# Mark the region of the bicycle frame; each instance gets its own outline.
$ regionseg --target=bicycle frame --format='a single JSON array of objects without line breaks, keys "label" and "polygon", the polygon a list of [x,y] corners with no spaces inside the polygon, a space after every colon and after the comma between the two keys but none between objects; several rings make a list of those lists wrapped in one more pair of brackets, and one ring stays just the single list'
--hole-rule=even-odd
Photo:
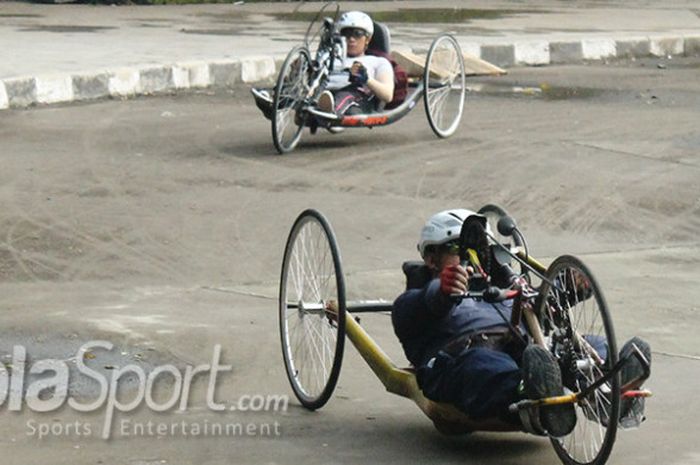
[{"label": "bicycle frame", "polygon": [[359,303],[355,305],[349,301],[346,313],[345,322],[346,335],[375,374],[385,387],[388,392],[410,399],[433,421],[438,428],[445,426],[453,428],[458,427],[460,432],[466,432],[478,430],[487,431],[518,431],[514,426],[497,419],[491,419],[477,422],[451,405],[443,403],[436,402],[426,398],[418,386],[415,375],[410,369],[399,368],[360,325],[351,312],[356,311],[362,312],[371,311],[391,311],[392,303],[372,302]]}]

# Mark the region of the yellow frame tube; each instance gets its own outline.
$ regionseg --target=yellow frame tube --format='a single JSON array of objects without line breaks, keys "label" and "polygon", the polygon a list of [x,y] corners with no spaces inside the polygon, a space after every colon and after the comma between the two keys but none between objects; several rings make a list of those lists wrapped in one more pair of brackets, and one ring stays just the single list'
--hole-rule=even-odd
[{"label": "yellow frame tube", "polygon": [[496,418],[476,421],[449,404],[435,402],[425,397],[417,384],[415,374],[409,370],[398,368],[386,354],[360,325],[350,313],[346,311],[345,326],[347,336],[378,378],[389,392],[413,400],[422,411],[431,419],[438,430],[447,434],[459,434],[477,430],[486,431],[518,431],[519,429]]},{"label": "yellow frame tube", "polygon": [[547,268],[545,265],[535,259],[531,256],[525,254],[524,250],[519,249],[516,254],[519,258],[523,260],[539,272],[544,274],[546,272]]}]

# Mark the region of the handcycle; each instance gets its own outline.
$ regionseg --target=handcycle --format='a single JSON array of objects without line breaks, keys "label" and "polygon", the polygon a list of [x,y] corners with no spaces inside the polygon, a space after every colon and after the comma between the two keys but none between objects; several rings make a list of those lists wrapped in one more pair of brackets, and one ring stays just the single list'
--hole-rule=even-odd
[{"label": "handcycle", "polygon": [[[486,221],[490,227],[484,229],[493,257],[503,263],[515,261],[520,265],[509,287],[484,286],[457,297],[480,299],[490,302],[514,298],[510,328],[526,325],[529,343],[538,344],[550,351],[561,367],[565,395],[540,399],[525,399],[510,405],[511,413],[567,403],[574,404],[577,418],[575,429],[563,437],[550,437],[554,450],[564,464],[604,465],[610,455],[616,436],[622,399],[643,403],[652,393],[635,388],[635,383],[649,376],[649,362],[636,345],[627,357],[636,357],[645,371],[641,376],[620,386],[620,372],[627,358],[619,360],[612,320],[600,286],[587,266],[579,259],[570,255],[559,256],[547,267],[531,256],[524,235],[504,209],[494,205],[486,205],[479,211],[480,217],[470,217],[464,222],[460,235],[460,259],[481,270],[480,254],[474,244],[474,223]],[[296,397],[305,408],[315,410],[325,405],[334,391],[340,372],[346,335],[389,392],[413,400],[442,434],[458,434],[479,431],[520,431],[518,427],[498,419],[475,420],[448,404],[436,402],[426,398],[418,386],[414,369],[397,366],[362,327],[355,315],[360,313],[392,311],[392,303],[381,300],[345,301],[345,284],[339,248],[331,225],[320,212],[310,209],[301,213],[293,224],[286,243],[282,265],[279,296],[280,335],[286,373]],[[403,268],[410,286],[411,271],[418,263],[406,261]],[[593,346],[600,340],[605,341],[606,355]],[[643,419],[638,415],[633,419],[637,426]]]},{"label": "handcycle", "polygon": [[[258,106],[271,121],[272,137],[275,148],[281,154],[292,152],[299,142],[304,128],[309,127],[312,135],[321,127],[333,133],[338,132],[343,128],[370,128],[392,124],[405,116],[423,99],[429,125],[437,136],[443,138],[451,136],[458,128],[463,112],[466,87],[464,58],[458,42],[450,34],[440,34],[433,41],[427,54],[422,80],[408,80],[408,91],[402,103],[391,101],[395,106],[388,106],[369,113],[339,115],[323,111],[316,105],[330,75],[345,55],[344,38],[334,29],[339,13],[339,5],[334,1],[323,6],[309,25],[302,44],[293,48],[288,54],[281,67],[272,94],[255,88],[251,89]],[[367,50],[374,50],[386,55],[390,53],[390,33],[384,24],[374,22],[375,32]],[[335,6],[333,17],[322,16]]]}]

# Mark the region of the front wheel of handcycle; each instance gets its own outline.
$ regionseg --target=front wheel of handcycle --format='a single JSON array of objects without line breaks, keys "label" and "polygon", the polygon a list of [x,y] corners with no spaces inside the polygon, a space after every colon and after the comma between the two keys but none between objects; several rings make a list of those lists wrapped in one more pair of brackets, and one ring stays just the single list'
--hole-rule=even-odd
[{"label": "front wheel of handcycle", "polygon": [[[574,256],[561,256],[554,261],[546,271],[536,306],[546,345],[559,363],[565,388],[573,392],[580,392],[602,377],[618,362],[617,346],[612,322],[607,305],[599,285],[588,267]],[[616,436],[620,405],[620,382],[619,374],[577,402],[575,408],[577,419],[575,429],[565,437],[551,439],[556,453],[565,465],[601,465],[605,463],[611,452]]]},{"label": "front wheel of handcycle", "polygon": [[287,56],[280,70],[275,87],[273,102],[273,109],[271,121],[273,143],[280,154],[288,153],[294,149],[300,140],[304,124],[304,117],[302,110],[308,88],[309,75],[311,71],[311,61],[308,49],[302,45],[291,50]]},{"label": "front wheel of handcycle", "polygon": [[336,385],[341,367],[345,336],[345,288],[340,256],[334,233],[329,223],[322,214],[310,208],[301,213],[292,226],[286,245],[282,265],[279,299],[279,318],[282,349],[287,375],[296,396],[304,407],[311,410],[319,409],[328,401]]},{"label": "front wheel of handcycle", "polygon": [[449,137],[454,133],[459,125],[463,111],[466,86],[464,60],[461,49],[455,38],[448,34],[441,34],[432,43],[427,56],[423,79],[424,85],[424,103],[428,121],[434,133],[441,138]]}]

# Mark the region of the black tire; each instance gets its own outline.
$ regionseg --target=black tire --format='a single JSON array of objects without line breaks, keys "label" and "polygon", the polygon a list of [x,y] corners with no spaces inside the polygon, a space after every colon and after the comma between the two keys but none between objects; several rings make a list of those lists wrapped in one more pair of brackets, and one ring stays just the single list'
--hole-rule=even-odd
[{"label": "black tire", "polygon": [[311,65],[309,50],[303,46],[297,46],[288,54],[279,72],[275,88],[273,102],[273,109],[271,121],[272,136],[275,147],[280,154],[291,152],[299,142],[304,125],[302,110],[306,96]]},{"label": "black tire", "polygon": [[[293,224],[286,244],[282,266],[279,299],[279,320],[283,357],[288,378],[296,396],[305,408],[315,410],[325,405],[335,388],[341,368],[345,338],[345,316],[346,308],[344,279],[341,267],[341,260],[334,233],[330,225],[323,215],[315,210],[310,209],[302,212]],[[336,302],[337,311],[329,309],[328,304],[332,301]]]},{"label": "black tire", "polygon": [[450,136],[457,130],[463,113],[466,84],[464,61],[461,49],[455,38],[448,34],[442,34],[434,39],[427,55],[423,78],[424,86],[424,103],[427,118],[431,128],[438,137],[445,138]]},{"label": "black tire", "polygon": [[[516,247],[523,247],[524,243],[519,235],[515,234],[509,237],[501,235],[498,231],[497,224],[501,217],[510,215],[505,209],[495,204],[486,204],[479,209],[477,213],[484,215],[487,219],[491,233],[498,242],[502,244],[510,244],[511,248]],[[520,272],[522,275],[525,271],[525,268],[520,264]]]},{"label": "black tire", "polygon": [[[607,372],[618,361],[618,351],[612,322],[608,308],[600,287],[588,267],[574,256],[561,256],[550,265],[545,276],[555,287],[544,281],[540,289],[541,294],[536,305],[547,347],[559,362],[565,387],[577,393]],[[565,437],[551,439],[555,451],[565,465],[603,465],[610,455],[616,436],[620,404],[620,387],[618,375],[595,391],[592,395],[576,403],[577,424],[573,431]],[[599,352],[607,350],[607,358]],[[606,342],[606,349],[602,337]]]},{"label": "black tire", "polygon": [[512,246],[521,247],[524,245],[520,237],[516,234],[510,237],[503,236],[498,232],[497,225],[499,219],[504,216],[509,216],[509,213],[504,208],[494,204],[486,204],[479,209],[477,213],[484,215],[487,219],[493,236],[501,243],[511,243]]}]

